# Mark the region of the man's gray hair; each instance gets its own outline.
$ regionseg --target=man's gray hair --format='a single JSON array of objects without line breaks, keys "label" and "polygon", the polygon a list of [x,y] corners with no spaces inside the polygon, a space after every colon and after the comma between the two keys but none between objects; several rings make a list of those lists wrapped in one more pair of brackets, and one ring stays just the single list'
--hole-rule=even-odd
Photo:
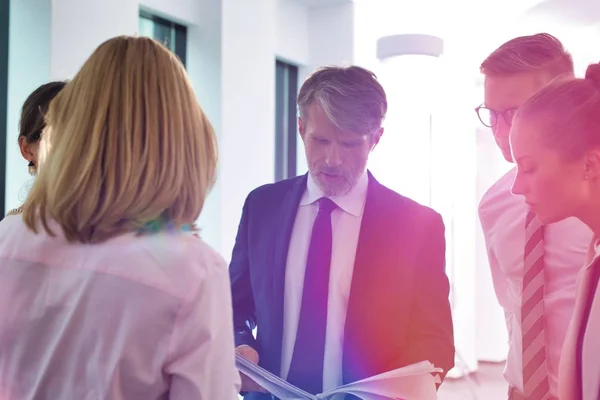
[{"label": "man's gray hair", "polygon": [[308,107],[315,102],[323,111],[332,123],[342,131],[363,134],[373,134],[380,129],[387,111],[387,101],[385,92],[374,73],[361,67],[355,66],[344,67],[326,66],[318,69],[305,81],[299,92],[297,100],[298,111],[300,118],[305,119]]}]

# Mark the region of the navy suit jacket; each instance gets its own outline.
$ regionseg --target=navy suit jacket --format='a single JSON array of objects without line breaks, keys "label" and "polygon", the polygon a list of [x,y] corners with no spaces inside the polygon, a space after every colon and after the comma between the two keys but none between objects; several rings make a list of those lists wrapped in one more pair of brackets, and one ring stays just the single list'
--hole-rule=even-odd
[{"label": "navy suit jacket", "polygon": [[[370,174],[366,202],[361,224],[344,330],[343,361],[343,378],[344,384],[427,359],[446,373],[454,364],[453,326],[449,302],[449,283],[445,271],[445,249],[444,226],[441,216],[434,211],[394,192],[380,184]],[[256,188],[246,199],[229,269],[231,281],[236,346],[247,344],[259,353],[259,365],[279,376],[281,364],[286,261],[291,234],[300,200],[306,188],[307,175]],[[269,399],[270,395],[247,393],[245,399]],[[257,337],[253,338],[252,331],[257,326]]]}]

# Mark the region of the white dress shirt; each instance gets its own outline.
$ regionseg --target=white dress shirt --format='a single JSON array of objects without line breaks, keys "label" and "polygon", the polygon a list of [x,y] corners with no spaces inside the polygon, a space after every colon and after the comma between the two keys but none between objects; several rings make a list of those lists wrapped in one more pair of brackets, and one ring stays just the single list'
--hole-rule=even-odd
[{"label": "white dress shirt", "polygon": [[[345,320],[359,234],[368,186],[368,177],[366,171],[356,184],[347,194],[329,198],[339,207],[332,212],[332,256],[329,285],[324,365],[323,390],[326,391],[342,385],[342,358]],[[300,201],[289,245],[286,268],[284,302],[284,320],[281,377],[287,378],[292,358],[301,306],[306,264],[313,226],[318,210],[317,200],[325,196],[309,173],[306,190]]]},{"label": "white dress shirt", "polygon": [[20,215],[6,217],[0,224],[0,399],[38,400],[59,400],[236,399],[240,384],[239,375],[235,367],[229,278],[224,260],[197,237],[181,233],[163,233],[150,236],[123,235],[100,244],[87,245],[67,242],[57,224],[50,224],[57,237],[51,237],[42,228],[37,235],[27,229]]},{"label": "white dress shirt", "polygon": [[[479,206],[479,215],[486,243],[494,287],[499,303],[504,308],[509,337],[509,350],[504,375],[509,384],[519,390],[523,391],[522,372],[522,333],[520,323],[525,235],[525,219],[528,212],[528,207],[522,196],[512,195],[510,191],[516,172],[514,167],[493,185],[483,197]],[[569,322],[573,312],[575,300],[577,274],[584,263],[588,245],[592,237],[592,231],[578,219],[570,218],[545,226],[544,250],[545,278],[544,312],[546,317],[547,364],[551,394],[557,396],[559,361]]]}]

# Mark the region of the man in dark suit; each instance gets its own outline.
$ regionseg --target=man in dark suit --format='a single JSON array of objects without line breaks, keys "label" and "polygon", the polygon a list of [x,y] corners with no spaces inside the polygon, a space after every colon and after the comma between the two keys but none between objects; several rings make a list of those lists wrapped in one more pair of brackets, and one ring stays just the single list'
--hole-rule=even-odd
[{"label": "man in dark suit", "polygon": [[[366,169],[367,159],[383,134],[382,123],[387,110],[386,95],[374,74],[360,67],[322,67],[306,80],[298,95],[299,131],[305,146],[309,174],[256,188],[246,199],[230,266],[237,351],[247,358],[309,392],[316,393],[427,359],[446,372],[454,366],[453,328],[449,303],[449,285],[445,270],[444,224],[438,213],[384,187]],[[244,376],[242,392],[247,400],[271,399],[269,395]]]}]

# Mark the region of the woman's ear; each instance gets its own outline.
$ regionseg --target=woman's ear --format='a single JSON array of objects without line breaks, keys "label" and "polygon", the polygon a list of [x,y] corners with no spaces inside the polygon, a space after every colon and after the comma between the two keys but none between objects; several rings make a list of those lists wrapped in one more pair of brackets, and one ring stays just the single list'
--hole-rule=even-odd
[{"label": "woman's ear", "polygon": [[600,149],[595,149],[587,152],[584,159],[584,180],[596,180],[600,178]]},{"label": "woman's ear", "polygon": [[37,155],[39,147],[39,142],[31,143],[27,142],[26,138],[22,135],[18,140],[19,147],[23,158],[29,162],[32,162],[35,166],[37,163]]}]

